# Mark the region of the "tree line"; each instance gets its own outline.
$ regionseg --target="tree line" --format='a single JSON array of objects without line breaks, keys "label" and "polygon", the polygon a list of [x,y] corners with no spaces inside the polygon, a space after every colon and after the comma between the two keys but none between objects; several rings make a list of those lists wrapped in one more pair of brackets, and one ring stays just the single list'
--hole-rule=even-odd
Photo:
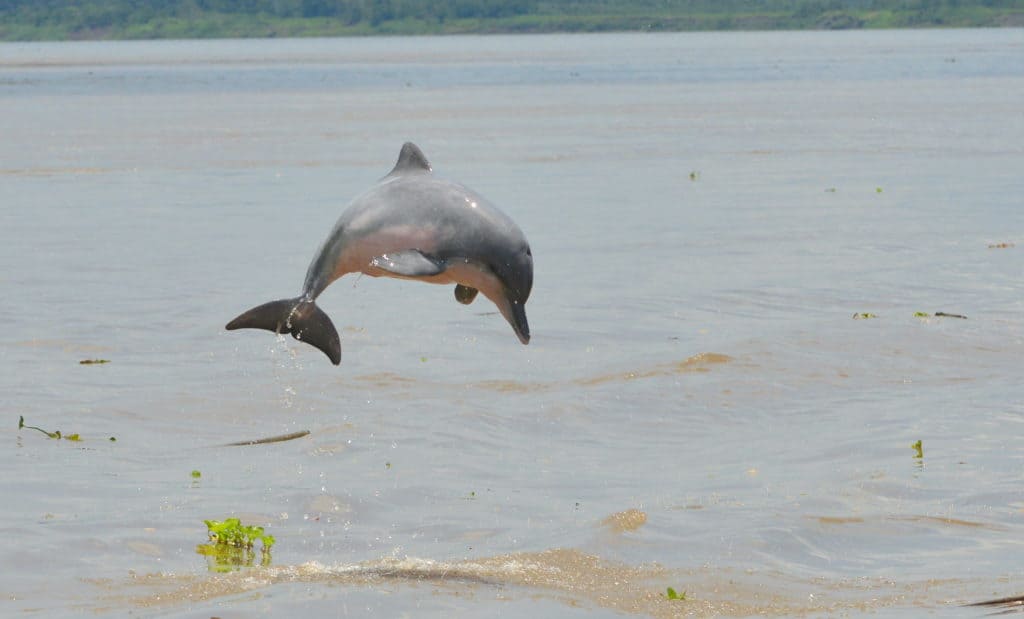
[{"label": "tree line", "polygon": [[[632,29],[641,23],[668,30],[742,27],[830,27],[836,24],[849,26],[984,25],[984,20],[999,18],[1011,25],[1024,25],[1023,0],[143,0],[0,0],[0,39],[35,38],[85,38],[171,36],[253,36],[307,34],[367,34],[394,31],[394,23],[418,24],[423,32],[461,31],[450,26],[457,23],[471,31],[559,30],[588,29]],[[177,24],[177,30],[160,29],[168,23]],[[319,30],[301,26],[315,21]],[[873,14],[875,23],[865,23]]]},{"label": "tree line", "polygon": [[99,29],[146,21],[156,18],[198,18],[208,14],[235,15],[262,15],[280,18],[332,18],[352,25],[366,21],[376,24],[390,20],[415,19],[442,22],[448,19],[483,18],[497,18],[531,13],[537,10],[537,0],[505,0],[498,2],[491,0],[149,0],[142,2],[134,0],[0,0],[0,13],[4,18],[37,23],[72,23],[84,28]]}]

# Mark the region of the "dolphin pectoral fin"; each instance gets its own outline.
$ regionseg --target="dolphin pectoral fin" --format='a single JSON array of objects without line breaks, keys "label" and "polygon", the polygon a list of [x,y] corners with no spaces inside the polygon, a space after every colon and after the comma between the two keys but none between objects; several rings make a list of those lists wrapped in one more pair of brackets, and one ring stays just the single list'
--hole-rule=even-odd
[{"label": "dolphin pectoral fin", "polygon": [[370,265],[399,276],[413,278],[437,275],[445,271],[445,266],[415,249],[410,249],[397,252],[391,252],[375,257],[370,261]]},{"label": "dolphin pectoral fin", "polygon": [[256,307],[238,316],[226,325],[227,331],[245,328],[257,328],[283,334],[290,334],[297,340],[310,344],[325,353],[334,365],[340,364],[341,352],[340,339],[334,326],[329,317],[314,302],[299,298],[277,300]]},{"label": "dolphin pectoral fin", "polygon": [[477,289],[459,284],[457,284],[454,290],[454,294],[457,301],[462,304],[467,305],[472,303],[476,297],[478,293]]}]

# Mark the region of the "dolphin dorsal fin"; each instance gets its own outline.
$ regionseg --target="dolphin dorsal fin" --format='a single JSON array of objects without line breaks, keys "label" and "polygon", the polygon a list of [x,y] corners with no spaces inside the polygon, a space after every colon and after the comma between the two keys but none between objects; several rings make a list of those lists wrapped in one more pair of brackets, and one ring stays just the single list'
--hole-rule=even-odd
[{"label": "dolphin dorsal fin", "polygon": [[432,169],[429,162],[419,148],[411,142],[406,142],[402,147],[396,164],[388,176],[410,172],[431,172]]}]

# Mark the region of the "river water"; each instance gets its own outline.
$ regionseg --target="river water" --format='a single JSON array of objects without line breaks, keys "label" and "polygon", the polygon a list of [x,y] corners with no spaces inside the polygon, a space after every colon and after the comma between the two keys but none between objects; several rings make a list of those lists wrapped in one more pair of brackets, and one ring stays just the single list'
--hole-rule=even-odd
[{"label": "river water", "polygon": [[[964,616],[960,603],[1024,592],[1024,449],[1024,29],[854,32],[573,35],[350,39],[0,44],[0,356],[2,367],[0,613],[7,616],[314,617],[362,616],[473,617],[868,615],[879,617]],[[536,284],[527,307],[534,339],[523,347],[487,299],[459,306],[448,287],[349,275],[319,299],[342,333],[343,361],[337,368],[311,347],[256,331],[225,332],[224,323],[255,304],[299,293],[307,264],[349,199],[387,173],[407,139],[422,147],[438,174],[472,186],[518,221],[534,248]],[[208,520],[233,516],[276,538],[270,558],[199,554]],[[304,431],[299,439],[240,447],[228,443]],[[16,422],[24,423],[82,439],[56,440]],[[688,599],[667,600],[669,586]]]}]

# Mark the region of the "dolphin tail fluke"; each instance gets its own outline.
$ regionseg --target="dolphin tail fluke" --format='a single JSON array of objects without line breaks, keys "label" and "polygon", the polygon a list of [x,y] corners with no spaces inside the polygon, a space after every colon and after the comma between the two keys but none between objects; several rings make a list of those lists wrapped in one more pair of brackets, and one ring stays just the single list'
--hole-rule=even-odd
[{"label": "dolphin tail fluke", "polygon": [[340,365],[341,353],[340,338],[330,318],[314,302],[301,297],[296,298],[277,300],[256,307],[241,314],[226,325],[227,330],[247,328],[257,328],[283,334],[290,334],[296,339],[316,347],[327,355],[333,364]]}]

